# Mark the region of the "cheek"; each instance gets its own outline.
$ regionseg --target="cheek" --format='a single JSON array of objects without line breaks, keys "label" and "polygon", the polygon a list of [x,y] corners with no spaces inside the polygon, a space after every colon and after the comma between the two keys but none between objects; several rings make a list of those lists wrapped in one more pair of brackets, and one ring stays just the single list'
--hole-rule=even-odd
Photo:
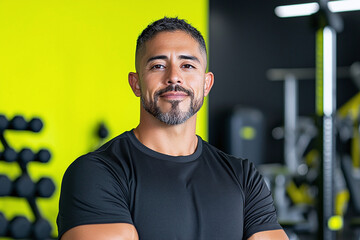
[{"label": "cheek", "polygon": [[156,91],[156,87],[154,86],[152,86],[148,84],[143,83],[142,85],[141,83],[141,91],[142,97],[144,97],[146,99],[153,99]]},{"label": "cheek", "polygon": [[203,79],[196,79],[196,81],[191,82],[194,83],[190,85],[190,87],[193,91],[196,97],[197,96],[201,95],[201,97],[204,93],[205,88],[204,81]]}]

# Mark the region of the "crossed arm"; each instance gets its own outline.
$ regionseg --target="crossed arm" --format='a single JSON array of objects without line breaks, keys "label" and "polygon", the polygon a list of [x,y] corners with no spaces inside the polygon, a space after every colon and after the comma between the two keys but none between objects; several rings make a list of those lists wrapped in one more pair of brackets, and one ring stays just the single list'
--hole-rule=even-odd
[{"label": "crossed arm", "polygon": [[[101,224],[83,225],[75,227],[66,232],[62,237],[61,240],[139,240],[137,232],[134,226],[130,224],[122,223],[115,223],[111,224]],[[283,230],[273,230],[269,231],[265,231],[256,233],[251,236],[248,240],[288,240],[287,236]]]}]

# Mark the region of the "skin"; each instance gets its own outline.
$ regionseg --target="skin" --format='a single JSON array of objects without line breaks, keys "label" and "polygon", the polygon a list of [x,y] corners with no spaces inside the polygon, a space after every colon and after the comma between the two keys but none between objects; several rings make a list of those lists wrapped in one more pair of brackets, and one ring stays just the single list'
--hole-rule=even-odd
[{"label": "skin", "polygon": [[[200,48],[196,40],[186,33],[181,31],[173,32],[162,32],[155,35],[152,39],[145,43],[145,47],[139,53],[137,65],[137,72],[130,72],[128,78],[131,89],[137,97],[142,97],[145,104],[153,101],[157,92],[171,85],[179,85],[194,93],[194,100],[202,101],[204,97],[208,95],[214,83],[214,75],[210,72],[206,72],[206,54]],[[191,155],[196,150],[197,142],[197,138],[195,133],[196,127],[196,113],[184,122],[176,125],[169,125],[156,118],[150,113],[144,109],[143,104],[140,104],[140,122],[134,131],[135,135],[139,141],[152,150],[165,154],[173,156],[182,156]],[[73,228],[68,231],[63,235],[62,240],[74,239],[79,240],[88,240],[97,239],[110,240],[114,239],[121,240],[138,240],[139,238],[134,226],[130,224],[120,223],[102,224],[84,225]],[[183,92],[169,91],[160,95],[157,100],[156,105],[162,113],[166,113],[172,110],[174,101],[178,102],[176,107],[176,111],[185,112],[189,110],[191,103],[191,97]],[[277,240],[288,239],[283,230],[273,230],[255,233],[248,240]]]}]

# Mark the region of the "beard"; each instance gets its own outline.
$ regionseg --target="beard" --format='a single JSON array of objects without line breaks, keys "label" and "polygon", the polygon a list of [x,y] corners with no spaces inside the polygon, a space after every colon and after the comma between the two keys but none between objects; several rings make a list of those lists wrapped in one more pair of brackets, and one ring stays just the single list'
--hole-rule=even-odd
[{"label": "beard", "polygon": [[[169,86],[154,93],[154,100],[146,101],[142,92],[141,93],[141,100],[143,108],[149,113],[162,122],[169,125],[175,125],[182,124],[196,113],[197,113],[203,104],[204,99],[203,95],[196,100],[194,94],[191,90],[186,89],[181,86],[177,85],[169,85]],[[182,101],[177,100],[169,101],[171,105],[170,111],[166,112],[162,112],[158,104],[158,100],[161,95],[170,91],[178,91],[185,92],[190,98],[190,103],[189,107],[187,111],[181,111],[178,104]]]}]

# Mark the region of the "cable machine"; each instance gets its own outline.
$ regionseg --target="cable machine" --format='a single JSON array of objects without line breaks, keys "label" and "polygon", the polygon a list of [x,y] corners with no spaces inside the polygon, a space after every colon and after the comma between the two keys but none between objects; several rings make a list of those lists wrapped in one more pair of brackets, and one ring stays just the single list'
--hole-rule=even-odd
[{"label": "cable machine", "polygon": [[[343,26],[340,17],[329,10],[328,5],[328,0],[318,0],[319,9],[316,13],[312,15],[312,21],[316,30],[316,67],[315,71],[316,89],[316,111],[318,131],[318,136],[317,147],[320,153],[321,159],[321,164],[319,172],[318,184],[319,194],[317,206],[318,212],[318,239],[335,240],[337,229],[333,227],[337,221],[341,223],[342,219],[335,215],[334,192],[334,175],[336,151],[335,136],[336,92],[336,36],[337,32],[341,31]],[[290,171],[294,173],[298,164],[298,160],[295,151],[290,149],[295,143],[296,139],[294,134],[296,131],[297,99],[293,101],[287,102],[285,108],[289,114],[285,118],[285,161]],[[291,94],[296,94],[297,85],[296,76],[292,73],[282,77],[285,81],[285,89],[290,90]],[[289,94],[285,92],[285,96]]]}]

